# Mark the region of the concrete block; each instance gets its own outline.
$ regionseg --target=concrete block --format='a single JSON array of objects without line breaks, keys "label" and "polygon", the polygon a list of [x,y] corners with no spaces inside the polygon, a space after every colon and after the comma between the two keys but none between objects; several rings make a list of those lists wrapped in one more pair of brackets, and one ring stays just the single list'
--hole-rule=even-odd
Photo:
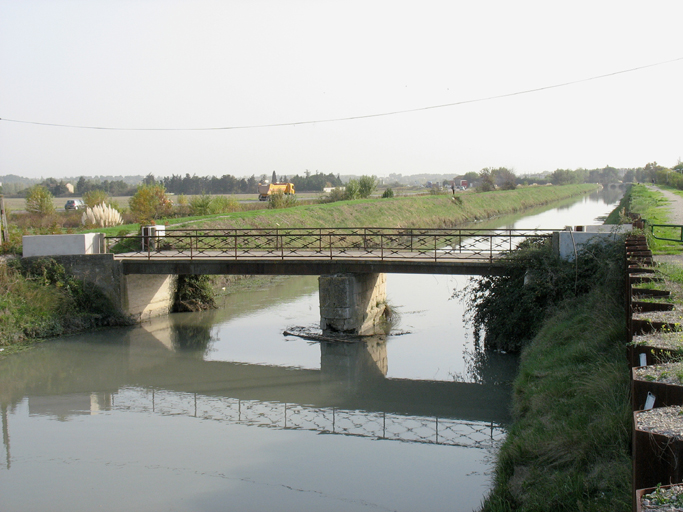
[{"label": "concrete block", "polygon": [[602,225],[600,226],[576,226],[582,228],[582,231],[570,230],[557,232],[553,233],[552,240],[552,244],[554,253],[561,258],[567,260],[574,260],[576,251],[577,253],[583,246],[596,240],[616,240],[625,233],[630,232],[631,225],[618,226]]},{"label": "concrete block", "polygon": [[101,254],[102,252],[104,234],[100,233],[88,233],[84,234],[58,235],[31,235],[22,237],[23,247],[23,257],[75,255],[94,254]]}]

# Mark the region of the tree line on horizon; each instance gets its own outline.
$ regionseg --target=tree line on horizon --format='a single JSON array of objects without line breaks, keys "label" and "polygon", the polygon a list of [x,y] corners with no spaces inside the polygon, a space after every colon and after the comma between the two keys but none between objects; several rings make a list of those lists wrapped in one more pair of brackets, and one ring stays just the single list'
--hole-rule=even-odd
[{"label": "tree line on horizon", "polygon": [[[449,187],[463,179],[482,190],[507,189],[520,185],[536,183],[540,185],[546,184],[561,185],[586,183],[637,182],[650,182],[654,180],[660,183],[666,183],[683,190],[683,163],[679,162],[670,169],[653,162],[639,168],[619,169],[609,166],[599,169],[558,169],[544,176],[518,176],[511,170],[505,167],[493,168],[485,168],[478,172],[470,172],[460,175],[456,175],[452,181],[444,180],[443,187]],[[74,190],[70,191],[67,185],[67,181],[48,178],[37,184],[45,187],[55,197],[60,197],[85,194],[94,190],[100,190],[113,197],[134,195],[140,185],[161,184],[168,193],[189,195],[210,194],[256,194],[258,182],[270,179],[264,174],[258,179],[253,175],[248,178],[238,178],[228,174],[221,176],[173,175],[157,179],[151,172],[137,184],[132,184],[123,180],[104,180],[90,179],[82,176],[73,184]],[[289,178],[285,175],[272,174],[279,181],[294,183],[296,190],[302,192],[322,192],[324,188],[344,186],[339,174],[310,173],[307,169],[303,176],[297,174]],[[16,181],[0,185],[0,192],[8,196],[25,197],[29,185]]]}]

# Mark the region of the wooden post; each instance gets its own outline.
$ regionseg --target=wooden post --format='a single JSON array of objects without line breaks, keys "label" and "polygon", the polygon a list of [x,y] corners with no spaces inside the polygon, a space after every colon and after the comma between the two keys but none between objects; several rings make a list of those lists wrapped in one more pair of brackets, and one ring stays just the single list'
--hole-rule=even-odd
[{"label": "wooden post", "polygon": [[4,202],[4,196],[0,194],[0,243],[9,243],[9,233]]}]

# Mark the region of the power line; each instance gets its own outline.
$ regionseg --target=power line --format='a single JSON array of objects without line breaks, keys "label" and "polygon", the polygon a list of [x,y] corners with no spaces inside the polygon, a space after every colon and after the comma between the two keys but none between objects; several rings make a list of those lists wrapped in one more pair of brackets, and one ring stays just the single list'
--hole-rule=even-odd
[{"label": "power line", "polygon": [[683,60],[683,56],[674,59],[613,72],[586,78],[530,89],[503,94],[449,103],[416,108],[346,117],[280,123],[196,128],[131,128],[96,126],[74,125],[0,118],[1,121],[37,125],[41,126],[95,130],[126,131],[209,131],[232,130],[294,126],[301,125],[338,122],[383,117],[443,108],[488,101],[543,91],[587,82],[658,66],[669,64]]}]

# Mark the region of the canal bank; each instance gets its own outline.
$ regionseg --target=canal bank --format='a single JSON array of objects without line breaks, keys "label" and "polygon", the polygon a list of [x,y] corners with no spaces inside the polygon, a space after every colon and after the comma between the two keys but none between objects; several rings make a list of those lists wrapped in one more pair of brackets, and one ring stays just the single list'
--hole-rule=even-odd
[{"label": "canal bank", "polygon": [[[631,446],[632,414],[629,385],[629,366],[625,358],[627,338],[623,272],[607,272],[589,293],[563,301],[545,320],[539,332],[522,350],[518,374],[513,385],[513,423],[506,439],[498,454],[493,490],[482,505],[482,511],[585,510],[605,511],[630,510],[632,505],[632,475]],[[641,185],[631,190],[611,217],[615,219],[627,217],[630,212],[639,212],[653,223],[677,223],[676,211],[662,195]],[[659,245],[664,251],[681,253],[681,245]]]}]

